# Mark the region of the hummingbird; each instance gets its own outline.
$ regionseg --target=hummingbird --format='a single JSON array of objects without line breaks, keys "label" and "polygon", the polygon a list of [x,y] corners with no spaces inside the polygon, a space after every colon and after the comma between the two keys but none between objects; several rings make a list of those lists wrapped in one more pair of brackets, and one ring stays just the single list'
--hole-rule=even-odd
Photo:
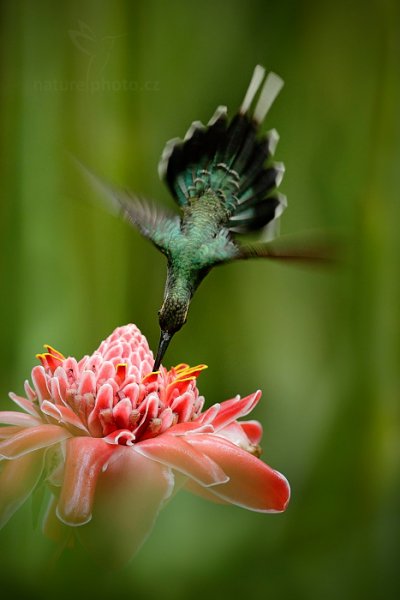
[{"label": "hummingbird", "polygon": [[260,258],[314,261],[322,258],[312,250],[301,253],[287,249],[279,250],[269,242],[240,243],[240,234],[268,231],[270,236],[277,228],[278,220],[287,204],[285,196],[277,191],[284,174],[284,164],[272,160],[279,137],[275,129],[261,135],[260,128],[271,106],[283,85],[283,80],[271,71],[267,76],[263,66],[257,64],[238,112],[229,121],[226,106],[219,106],[207,124],[196,121],[192,123],[183,139],[175,138],[167,142],[158,166],[159,176],[167,185],[180,210],[180,214],[171,214],[124,190],[103,182],[90,172],[86,172],[97,187],[102,191],[125,218],[167,258],[167,275],[162,306],[159,311],[160,338],[153,371],[158,370],[172,338],[186,322],[190,303],[200,284],[213,267],[241,259]]}]

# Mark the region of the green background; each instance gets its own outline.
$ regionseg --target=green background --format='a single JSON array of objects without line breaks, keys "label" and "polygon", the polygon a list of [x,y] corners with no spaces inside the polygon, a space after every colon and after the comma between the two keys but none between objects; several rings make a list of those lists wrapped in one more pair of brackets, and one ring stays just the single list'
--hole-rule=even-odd
[{"label": "green background", "polygon": [[[164,258],[134,231],[103,209],[69,158],[70,151],[100,174],[170,207],[174,205],[157,176],[157,161],[167,138],[182,136],[193,119],[207,121],[218,104],[227,104],[231,113],[240,103],[256,62],[282,75],[286,85],[267,118],[266,129],[276,127],[282,137],[275,156],[287,165],[282,188],[290,205],[282,220],[282,234],[316,230],[337,232],[344,239],[345,265],[325,271],[293,268],[259,261],[232,265],[213,271],[195,296],[186,327],[175,337],[164,364],[207,362],[209,368],[198,380],[208,405],[261,387],[264,396],[254,415],[264,424],[263,459],[289,477],[293,496],[286,514],[262,515],[231,507],[214,505],[182,492],[162,511],[153,533],[133,562],[119,573],[106,573],[78,549],[49,564],[49,548],[39,532],[32,530],[29,502],[0,533],[0,580],[3,589],[25,598],[71,597],[176,598],[214,597],[323,599],[398,598],[400,457],[399,410],[400,326],[399,230],[400,138],[400,15],[397,1],[212,1],[11,1],[1,3],[0,169],[1,399],[5,409],[9,389],[19,393],[44,342],[77,357],[92,352],[114,327],[131,321],[139,326],[154,349],[158,340],[157,311],[161,302],[165,275]],[[84,48],[70,32],[89,26],[94,39]]]}]

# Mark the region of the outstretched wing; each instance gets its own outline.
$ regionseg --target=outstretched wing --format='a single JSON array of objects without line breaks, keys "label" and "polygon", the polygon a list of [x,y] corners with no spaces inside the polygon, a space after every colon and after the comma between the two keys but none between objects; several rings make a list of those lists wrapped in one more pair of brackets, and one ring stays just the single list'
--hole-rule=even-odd
[{"label": "outstretched wing", "polygon": [[102,196],[106,201],[109,208],[137,228],[142,235],[148,239],[162,252],[167,255],[169,254],[170,243],[174,236],[179,235],[180,229],[180,218],[176,215],[170,214],[154,206],[151,202],[145,201],[127,191],[112,184],[105,182],[77,160],[80,168],[92,185]]}]

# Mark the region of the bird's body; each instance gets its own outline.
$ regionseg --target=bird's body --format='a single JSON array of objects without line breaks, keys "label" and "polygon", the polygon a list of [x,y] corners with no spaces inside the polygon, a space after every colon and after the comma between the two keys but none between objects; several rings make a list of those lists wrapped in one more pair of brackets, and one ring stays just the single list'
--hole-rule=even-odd
[{"label": "bird's body", "polygon": [[[176,138],[167,143],[159,164],[159,175],[165,181],[181,210],[181,216],[168,214],[116,188],[100,183],[101,188],[130,222],[167,257],[168,267],[163,303],[159,313],[161,336],[154,369],[158,369],[170,340],[186,321],[189,304],[199,284],[213,267],[233,260],[257,257],[274,258],[279,257],[271,245],[263,242],[251,245],[240,243],[236,234],[259,231],[275,223],[286,206],[286,198],[276,191],[284,174],[283,164],[271,161],[279,137],[275,130],[259,136],[260,125],[283,84],[277,75],[270,73],[265,80],[265,69],[257,65],[239,112],[228,122],[226,107],[219,106],[207,126],[197,121],[192,124],[183,140]],[[260,95],[252,115],[250,109],[257,92],[263,83]],[[280,255],[284,258],[291,258],[289,254]],[[91,175],[97,185],[99,180]]]}]

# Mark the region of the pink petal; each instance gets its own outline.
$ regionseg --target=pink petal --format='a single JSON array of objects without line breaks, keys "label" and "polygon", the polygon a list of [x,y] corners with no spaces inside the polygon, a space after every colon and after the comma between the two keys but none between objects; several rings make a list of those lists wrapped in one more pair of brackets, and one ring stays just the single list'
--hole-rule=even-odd
[{"label": "pink petal", "polygon": [[198,421],[191,421],[193,422],[179,423],[173,426],[168,430],[168,434],[177,436],[184,435],[191,433],[213,433],[214,429],[213,425],[208,423],[203,424]]},{"label": "pink petal", "polygon": [[65,428],[55,425],[46,424],[24,429],[11,438],[0,442],[0,456],[9,459],[15,459],[25,454],[41,448],[47,447],[59,442],[71,436],[71,435]]},{"label": "pink petal", "polygon": [[49,389],[47,383],[47,379],[44,367],[42,366],[37,366],[32,369],[31,376],[37,396],[38,396],[39,404],[45,399],[50,399],[50,394]]},{"label": "pink petal", "polygon": [[113,456],[106,470],[99,475],[93,509],[93,518],[91,522],[76,530],[77,535],[86,548],[103,564],[108,568],[122,567],[136,553],[151,531],[157,516],[166,499],[172,494],[174,479],[170,469],[163,466],[136,453],[134,448],[120,447]]},{"label": "pink petal", "polygon": [[88,426],[90,431],[93,436],[102,436],[102,427],[99,418],[100,411],[112,409],[113,405],[114,393],[113,388],[107,383],[101,386],[98,391],[96,399],[95,405],[89,416],[88,421]]},{"label": "pink petal", "polygon": [[129,399],[126,398],[121,400],[114,406],[113,411],[113,416],[115,421],[116,427],[121,429],[128,428],[130,423],[129,419],[132,411],[132,405]]},{"label": "pink petal", "polygon": [[248,452],[253,453],[252,450],[254,450],[254,445],[252,444],[242,428],[240,423],[236,421],[231,423],[216,433],[218,436],[228,440],[240,448]]},{"label": "pink petal", "polygon": [[220,466],[229,477],[229,482],[209,489],[222,499],[251,510],[262,512],[280,512],[286,509],[290,495],[290,487],[284,476],[272,469],[260,460],[226,440],[215,435],[204,434],[200,436],[187,436],[187,440],[199,452],[203,452]]},{"label": "pink petal", "polygon": [[179,421],[186,422],[190,417],[192,413],[193,409],[193,404],[194,396],[193,391],[187,391],[179,396],[172,402],[171,407],[172,411],[178,415]]},{"label": "pink petal", "polygon": [[252,444],[259,444],[262,438],[263,430],[262,425],[258,421],[254,420],[250,420],[248,421],[240,421],[240,425],[249,439]]},{"label": "pink petal", "polygon": [[37,399],[37,396],[35,392],[32,388],[28,380],[25,380],[24,384],[24,388],[28,401],[30,401],[32,402]]},{"label": "pink petal", "polygon": [[205,486],[211,486],[226,482],[228,478],[224,472],[214,461],[204,454],[199,452],[190,444],[184,441],[182,437],[176,437],[168,434],[164,434],[153,438],[142,441],[134,446],[136,452],[179,471]]},{"label": "pink petal", "polygon": [[250,413],[258,402],[261,396],[261,392],[258,391],[242,399],[238,397],[234,399],[223,402],[219,411],[212,423],[216,431],[219,429],[224,427],[235,420]]},{"label": "pink petal", "polygon": [[78,389],[78,393],[81,395],[88,393],[95,395],[96,393],[96,378],[94,372],[89,370],[86,370],[82,373]]},{"label": "pink petal", "polygon": [[10,394],[9,392],[9,397],[19,406],[25,411],[35,417],[39,415],[38,411],[36,408],[34,403],[26,399],[11,392]]},{"label": "pink petal", "polygon": [[113,379],[115,374],[115,370],[114,366],[111,362],[107,361],[102,363],[99,370],[97,374],[97,380],[98,384],[101,384],[105,382],[109,379]]},{"label": "pink petal", "polygon": [[80,419],[69,407],[61,405],[56,405],[51,402],[47,401],[43,401],[41,407],[41,411],[45,414],[55,419],[60,423],[62,422],[73,426],[88,433],[87,429]]},{"label": "pink petal", "polygon": [[5,427],[0,427],[0,440],[2,439],[6,439],[10,438],[14,436],[21,431],[21,427],[15,426],[3,426]]},{"label": "pink petal", "polygon": [[212,423],[216,416],[219,412],[221,408],[221,404],[218,403],[213,405],[203,413],[196,419],[198,423],[202,423],[203,424],[208,423]]},{"label": "pink petal", "polygon": [[149,425],[153,419],[157,416],[159,408],[159,398],[156,393],[152,393],[144,400],[141,406],[139,406],[139,410],[146,408],[142,418],[134,431],[134,433],[137,439],[144,433]]},{"label": "pink petal", "polygon": [[0,472],[0,528],[5,524],[30,495],[37,483],[41,475],[43,467],[43,451],[39,451],[27,454],[15,460],[5,461]]},{"label": "pink petal", "polygon": [[7,425],[13,425],[21,427],[28,427],[37,425],[42,423],[38,417],[36,418],[28,414],[23,413],[15,411],[0,411],[0,423]]},{"label": "pink petal", "polygon": [[101,439],[86,437],[75,437],[68,440],[65,463],[64,480],[57,509],[57,515],[60,520],[67,525],[76,526],[86,524],[91,518],[93,501],[98,477],[104,465],[118,447],[107,443]]},{"label": "pink petal", "polygon": [[135,440],[135,436],[130,430],[124,429],[119,429],[102,438],[106,442],[110,444],[118,444],[132,446]]}]

